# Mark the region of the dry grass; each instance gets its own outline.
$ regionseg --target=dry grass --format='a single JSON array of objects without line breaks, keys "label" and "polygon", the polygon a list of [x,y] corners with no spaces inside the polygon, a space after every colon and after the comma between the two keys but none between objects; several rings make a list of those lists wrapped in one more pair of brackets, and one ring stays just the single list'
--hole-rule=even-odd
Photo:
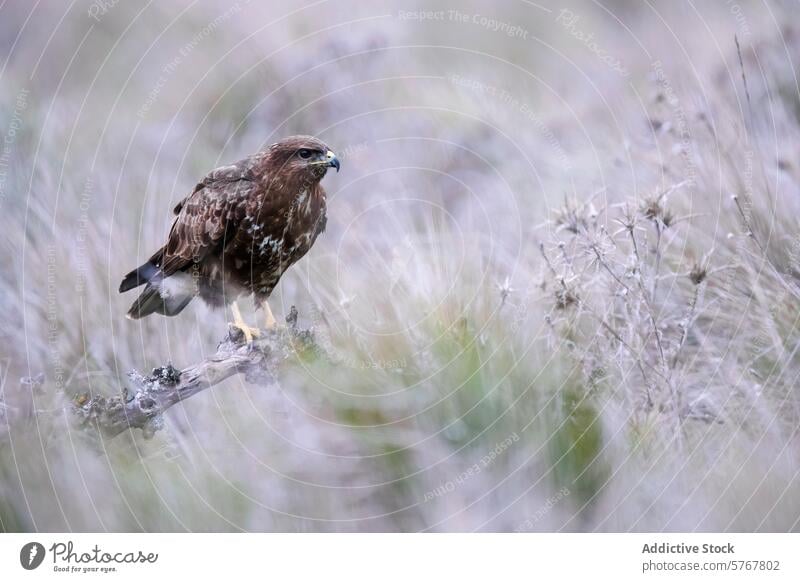
[{"label": "dry grass", "polygon": [[[76,7],[62,19],[62,5],[24,25],[29,6],[0,9],[0,45],[8,48],[0,105],[3,139],[14,126],[0,189],[4,222],[0,311],[2,322],[0,436],[0,530],[150,531],[683,530],[789,531],[800,524],[798,356],[800,169],[800,99],[793,64],[800,56],[800,39],[780,2],[769,2],[774,16],[744,2],[738,17],[725,3],[694,13],[689,6],[663,3],[656,12],[612,1],[608,12],[576,1],[572,28],[558,20],[560,5],[548,13],[527,5],[465,4],[464,10],[523,26],[529,38],[509,37],[472,22],[420,22],[401,18],[397,6],[340,5],[336,11],[204,2],[187,11],[163,4],[143,10],[121,1],[96,21]],[[256,386],[234,378],[171,409],[154,439],[132,431],[110,441],[73,425],[67,404],[77,393],[116,394],[124,385],[126,371],[172,363],[181,368],[204,359],[225,332],[226,314],[193,304],[179,319],[124,320],[129,297],[115,294],[119,278],[165,236],[172,206],[204,171],[254,151],[281,135],[315,132],[340,152],[342,173],[325,179],[330,196],[328,232],[272,295],[276,314],[295,304],[325,353],[291,357],[274,383]],[[594,33],[596,46],[625,63],[625,76],[602,60],[574,32]]]}]

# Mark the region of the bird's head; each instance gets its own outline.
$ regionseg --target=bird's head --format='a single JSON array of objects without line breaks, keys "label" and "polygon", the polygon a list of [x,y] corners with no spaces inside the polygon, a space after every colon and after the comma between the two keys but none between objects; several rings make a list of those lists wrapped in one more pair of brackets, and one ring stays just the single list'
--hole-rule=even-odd
[{"label": "bird's head", "polygon": [[268,154],[268,164],[280,174],[287,176],[291,182],[299,181],[310,183],[318,182],[324,177],[328,169],[332,167],[339,171],[340,163],[336,156],[325,143],[315,137],[299,135],[285,138],[269,147]]}]

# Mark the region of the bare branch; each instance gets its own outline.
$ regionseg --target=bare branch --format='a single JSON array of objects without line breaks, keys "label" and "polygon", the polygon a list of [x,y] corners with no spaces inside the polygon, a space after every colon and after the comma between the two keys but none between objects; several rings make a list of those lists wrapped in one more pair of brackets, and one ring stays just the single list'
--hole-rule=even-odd
[{"label": "bare branch", "polygon": [[311,331],[297,329],[297,311],[293,306],[287,319],[287,326],[261,332],[260,337],[248,345],[239,329],[232,327],[227,335],[220,343],[215,354],[200,363],[181,370],[174,368],[171,363],[154,369],[148,377],[134,371],[128,374],[134,391],[124,390],[121,395],[110,398],[85,394],[75,399],[74,410],[81,426],[95,426],[105,437],[115,437],[130,428],[140,428],[147,439],[163,426],[163,412],[172,406],[235,375],[244,374],[245,380],[251,383],[262,383],[273,379],[279,363],[294,353],[309,350],[318,350]]}]

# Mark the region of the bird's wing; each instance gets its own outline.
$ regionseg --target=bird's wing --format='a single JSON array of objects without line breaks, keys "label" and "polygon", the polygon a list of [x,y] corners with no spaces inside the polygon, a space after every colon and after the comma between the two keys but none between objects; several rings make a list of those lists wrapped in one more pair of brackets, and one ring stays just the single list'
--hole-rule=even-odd
[{"label": "bird's wing", "polygon": [[217,168],[208,173],[195,187],[193,192],[180,201],[173,209],[174,214],[179,215],[185,204],[198,192],[209,187],[217,187],[224,184],[242,181],[254,182],[256,179],[254,168],[261,160],[263,154],[259,153],[248,157],[233,164]]},{"label": "bird's wing", "polygon": [[226,236],[230,237],[237,224],[243,218],[244,210],[249,195],[256,184],[252,169],[255,160],[251,157],[232,165],[219,168],[212,171],[196,186],[193,192],[179,203],[174,210],[177,216],[163,250],[159,267],[164,276],[169,276],[203,259],[211,252],[224,244]]}]

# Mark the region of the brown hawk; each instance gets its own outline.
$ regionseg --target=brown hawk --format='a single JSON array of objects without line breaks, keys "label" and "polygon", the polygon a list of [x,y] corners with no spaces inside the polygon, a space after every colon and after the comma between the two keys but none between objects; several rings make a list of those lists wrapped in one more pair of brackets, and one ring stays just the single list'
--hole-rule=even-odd
[{"label": "brown hawk", "polygon": [[174,209],[175,219],[165,244],[145,263],[125,276],[120,286],[121,293],[142,285],[144,290],[128,311],[128,318],[138,319],[154,313],[175,317],[196,295],[212,306],[232,305],[236,326],[241,328],[249,342],[257,331],[244,324],[235,299],[243,295],[253,295],[257,307],[264,307],[268,328],[276,324],[266,301],[285,271],[308,252],[326,226],[326,194],[320,183],[329,167],[340,168],[339,161],[325,143],[311,136],[291,136],[237,163],[212,170]]}]

